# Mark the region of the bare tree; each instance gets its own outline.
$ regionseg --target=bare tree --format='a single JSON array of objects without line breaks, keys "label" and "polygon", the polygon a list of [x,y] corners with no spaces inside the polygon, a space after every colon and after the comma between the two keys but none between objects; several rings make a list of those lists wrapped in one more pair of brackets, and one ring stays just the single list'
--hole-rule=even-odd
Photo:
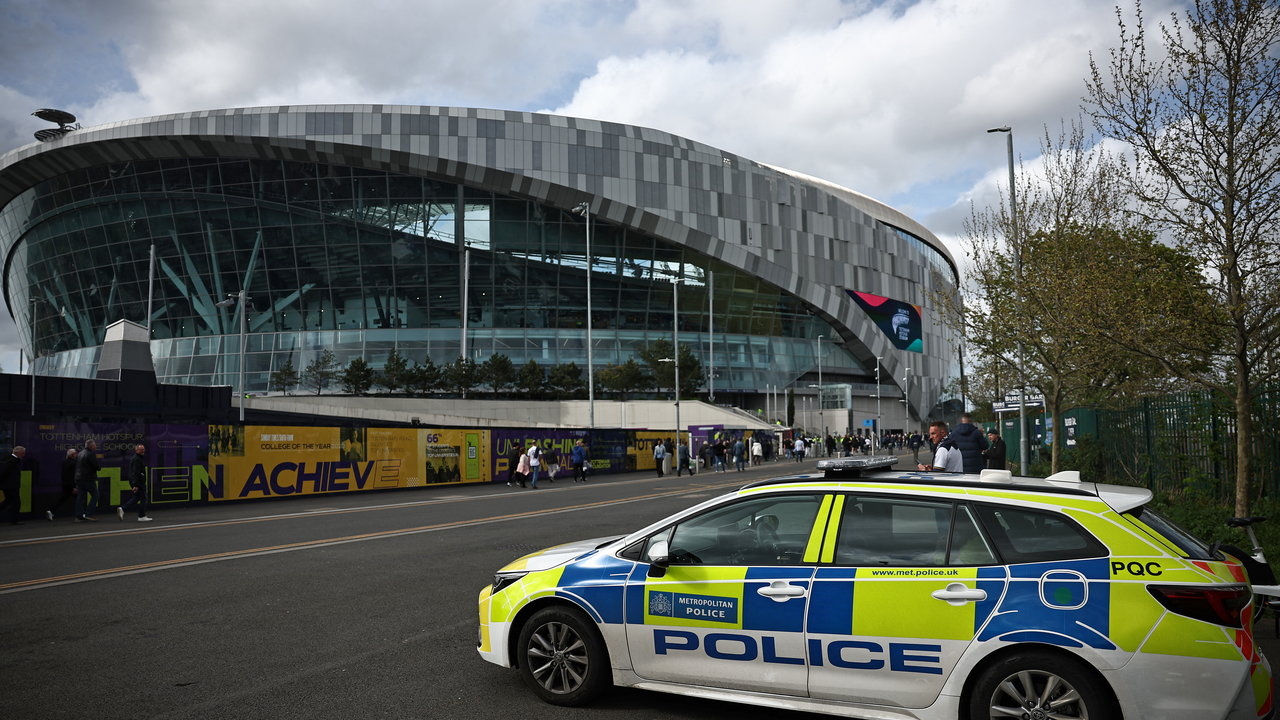
[{"label": "bare tree", "polygon": [[1159,44],[1150,55],[1140,4],[1133,29],[1118,9],[1119,45],[1111,50],[1104,68],[1093,58],[1085,102],[1099,133],[1123,142],[1132,153],[1125,176],[1127,192],[1136,200],[1141,221],[1159,230],[1201,259],[1202,270],[1213,286],[1211,315],[1221,316],[1225,339],[1208,367],[1183,357],[1139,347],[1172,373],[1233,398],[1236,436],[1235,513],[1247,515],[1255,426],[1252,407],[1262,387],[1277,377],[1274,359],[1280,339],[1280,55],[1280,6],[1273,0],[1198,0],[1185,14],[1173,13],[1159,27]]},{"label": "bare tree", "polygon": [[[972,279],[964,289],[964,307],[957,306],[955,298],[939,297],[949,317],[958,318],[968,346],[979,353],[977,364],[990,372],[1004,367],[1002,374],[1015,386],[1019,384],[1019,364],[1025,368],[1025,386],[1040,390],[1055,427],[1061,427],[1063,412],[1105,381],[1109,372],[1104,361],[1115,361],[1098,350],[1098,343],[1080,331],[1063,312],[1062,304],[1088,282],[1088,270],[1073,263],[1070,272],[1059,261],[1081,252],[1092,254],[1090,241],[1093,231],[1118,224],[1122,217],[1115,161],[1100,147],[1090,143],[1080,122],[1065,123],[1055,137],[1046,127],[1041,140],[1041,164],[1033,171],[1023,166],[1015,189],[1018,199],[1015,217],[1005,194],[998,208],[974,209],[965,226],[965,238],[973,265]],[[1055,433],[1051,451],[1051,470],[1058,471],[1062,433]]]}]

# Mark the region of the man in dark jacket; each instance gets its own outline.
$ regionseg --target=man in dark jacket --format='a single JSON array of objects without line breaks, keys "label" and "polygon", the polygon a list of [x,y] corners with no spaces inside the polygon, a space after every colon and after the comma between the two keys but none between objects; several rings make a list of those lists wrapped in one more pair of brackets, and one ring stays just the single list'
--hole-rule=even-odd
[{"label": "man in dark jacket", "polygon": [[61,490],[59,496],[48,505],[44,513],[47,520],[52,521],[55,515],[65,502],[76,497],[75,476],[78,454],[74,448],[68,448],[60,469]]},{"label": "man in dark jacket", "polygon": [[20,504],[21,467],[26,451],[23,446],[15,446],[9,456],[0,461],[0,490],[4,495],[4,499],[0,503],[0,518],[7,519],[10,524],[21,524],[19,520]]},{"label": "man in dark jacket", "polygon": [[988,431],[988,436],[990,447],[982,453],[986,459],[986,467],[989,469],[1007,469],[1007,446],[995,429]]},{"label": "man in dark jacket", "polygon": [[990,445],[982,431],[971,422],[971,416],[966,413],[961,416],[959,424],[953,429],[948,438],[960,452],[963,460],[963,473],[980,473],[986,464],[983,452]]},{"label": "man in dark jacket", "polygon": [[96,455],[97,445],[94,439],[85,440],[84,447],[78,454],[75,475],[77,497],[76,504],[76,522],[97,521],[92,516],[98,501],[98,473],[101,469]]},{"label": "man in dark jacket", "polygon": [[130,486],[133,494],[130,499],[116,509],[118,518],[123,522],[126,509],[136,504],[139,522],[149,522],[153,519],[147,514],[148,502],[148,470],[145,458],[145,445],[139,443],[135,448],[134,454],[130,459],[127,470],[126,479]]}]

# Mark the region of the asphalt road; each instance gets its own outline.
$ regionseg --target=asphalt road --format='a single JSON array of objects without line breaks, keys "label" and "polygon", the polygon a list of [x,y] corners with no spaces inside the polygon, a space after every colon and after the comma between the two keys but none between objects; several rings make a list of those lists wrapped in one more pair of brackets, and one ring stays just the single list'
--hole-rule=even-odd
[{"label": "asphalt road", "polygon": [[[201,718],[615,718],[619,720],[677,718],[783,719],[813,716],[617,688],[589,709],[564,709],[543,704],[523,687],[516,673],[483,662],[475,652],[476,596],[498,567],[527,552],[575,539],[621,534],[754,479],[815,467],[780,462],[758,470],[657,479],[648,474],[601,476],[582,486],[565,479],[535,491],[488,485],[155,510],[150,525],[100,514],[98,523],[29,521],[20,527],[0,526],[0,718]],[[1258,632],[1265,648],[1280,659],[1280,643],[1271,639],[1271,619]]]}]

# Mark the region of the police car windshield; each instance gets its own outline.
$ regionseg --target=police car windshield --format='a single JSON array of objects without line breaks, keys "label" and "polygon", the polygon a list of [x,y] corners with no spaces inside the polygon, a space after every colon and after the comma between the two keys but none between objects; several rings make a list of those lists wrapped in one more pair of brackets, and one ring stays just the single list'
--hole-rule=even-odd
[{"label": "police car windshield", "polygon": [[1128,513],[1152,529],[1183,552],[1186,558],[1200,560],[1215,560],[1220,559],[1212,549],[1205,543],[1179,527],[1150,508],[1145,506]]}]

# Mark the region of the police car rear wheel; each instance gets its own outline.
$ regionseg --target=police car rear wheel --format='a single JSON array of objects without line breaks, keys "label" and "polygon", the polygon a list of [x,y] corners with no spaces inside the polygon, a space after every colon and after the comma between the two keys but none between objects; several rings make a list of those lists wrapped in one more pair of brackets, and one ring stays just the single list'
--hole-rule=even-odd
[{"label": "police car rear wheel", "polygon": [[578,706],[588,703],[607,687],[611,675],[606,648],[595,626],[580,613],[569,608],[549,607],[536,612],[524,626],[519,637],[522,679],[545,702],[566,706]]},{"label": "police car rear wheel", "polygon": [[1046,653],[1028,653],[1007,658],[986,669],[979,678],[970,697],[970,720],[989,720],[1015,718],[1030,720],[1047,720],[1051,718],[1065,720],[1109,720],[1119,717],[1119,711],[1103,683],[1076,661]]}]

